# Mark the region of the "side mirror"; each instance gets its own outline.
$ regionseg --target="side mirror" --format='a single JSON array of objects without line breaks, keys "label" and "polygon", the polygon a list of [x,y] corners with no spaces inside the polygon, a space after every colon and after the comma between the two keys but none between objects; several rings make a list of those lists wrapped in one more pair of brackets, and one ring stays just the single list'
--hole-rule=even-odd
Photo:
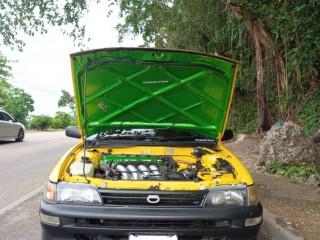
[{"label": "side mirror", "polygon": [[233,137],[233,131],[229,129],[225,129],[224,135],[223,136],[221,140],[222,141],[231,140]]},{"label": "side mirror", "polygon": [[66,136],[70,137],[75,138],[81,139],[81,136],[78,126],[68,126],[66,129]]}]

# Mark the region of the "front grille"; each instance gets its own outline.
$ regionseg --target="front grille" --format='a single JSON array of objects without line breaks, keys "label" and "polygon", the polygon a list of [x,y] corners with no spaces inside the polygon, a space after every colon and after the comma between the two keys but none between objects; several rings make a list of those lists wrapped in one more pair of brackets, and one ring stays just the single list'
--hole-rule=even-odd
[{"label": "front grille", "polygon": [[[155,206],[159,207],[182,206],[194,206],[192,207],[200,206],[204,200],[207,193],[207,191],[151,191],[119,190],[105,190],[100,189],[99,192],[102,198],[105,205],[132,206],[136,205],[139,206]],[[153,195],[160,197],[158,203],[152,203],[148,202],[148,196]]]},{"label": "front grille", "polygon": [[161,229],[172,229],[176,228],[181,229],[190,229],[188,228],[197,229],[210,229],[220,227],[226,227],[230,226],[230,220],[128,220],[120,219],[122,220],[112,219],[97,219],[79,218],[74,219],[76,227],[97,227],[120,228],[132,228],[137,229],[141,228],[146,229],[144,228]]},{"label": "front grille", "polygon": [[[128,240],[128,236],[127,235],[123,236],[109,236],[111,235],[106,236],[93,234],[75,234],[75,236],[76,240]],[[179,240],[219,240],[223,240],[230,239],[224,236],[220,237],[206,236],[179,236]]]}]

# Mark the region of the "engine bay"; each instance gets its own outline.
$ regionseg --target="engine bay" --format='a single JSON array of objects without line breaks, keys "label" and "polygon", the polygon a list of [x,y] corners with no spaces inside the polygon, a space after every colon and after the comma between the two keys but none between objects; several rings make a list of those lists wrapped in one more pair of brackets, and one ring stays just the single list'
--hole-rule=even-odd
[{"label": "engine bay", "polygon": [[68,172],[69,177],[81,177],[117,181],[121,180],[136,181],[188,181],[199,182],[209,180],[218,179],[222,177],[232,179],[236,179],[234,167],[224,158],[220,154],[206,148],[197,147],[180,150],[176,155],[173,150],[171,154],[164,154],[158,149],[153,155],[150,151],[137,154],[132,151],[127,151],[116,149],[90,149],[83,155],[83,151],[79,152],[74,161],[70,164]]}]

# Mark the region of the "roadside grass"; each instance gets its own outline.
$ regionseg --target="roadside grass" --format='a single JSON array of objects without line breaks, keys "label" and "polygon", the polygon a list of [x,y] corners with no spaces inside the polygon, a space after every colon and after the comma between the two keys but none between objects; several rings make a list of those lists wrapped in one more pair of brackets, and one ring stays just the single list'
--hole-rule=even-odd
[{"label": "roadside grass", "polygon": [[296,165],[290,164],[286,164],[279,162],[274,162],[266,166],[266,171],[269,173],[273,174],[284,175],[286,176],[294,179],[298,177],[308,178],[312,175],[314,175],[320,178],[320,174],[317,172],[315,164],[299,163],[301,164]]}]

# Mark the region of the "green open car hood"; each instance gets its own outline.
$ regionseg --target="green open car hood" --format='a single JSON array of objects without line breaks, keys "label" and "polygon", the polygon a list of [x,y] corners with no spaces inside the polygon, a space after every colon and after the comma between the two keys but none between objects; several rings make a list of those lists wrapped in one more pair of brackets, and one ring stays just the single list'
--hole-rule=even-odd
[{"label": "green open car hood", "polygon": [[214,139],[221,138],[225,128],[229,111],[238,65],[236,61],[218,56],[185,51],[157,49],[133,48],[112,48],[87,51],[71,54],[71,59],[75,97],[79,127],[83,136],[89,136],[96,133],[117,128],[164,128],[189,131]]}]

